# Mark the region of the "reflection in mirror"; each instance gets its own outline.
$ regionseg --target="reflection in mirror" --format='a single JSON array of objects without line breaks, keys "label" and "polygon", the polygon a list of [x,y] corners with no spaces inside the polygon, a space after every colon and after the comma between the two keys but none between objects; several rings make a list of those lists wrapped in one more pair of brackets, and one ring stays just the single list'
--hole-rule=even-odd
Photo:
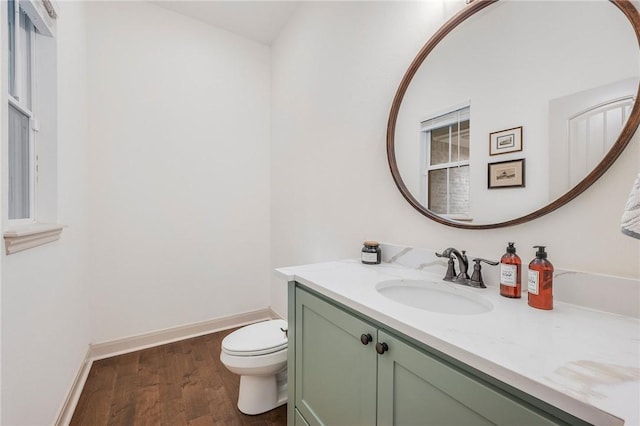
[{"label": "reflection in mirror", "polygon": [[[413,76],[401,101],[396,119],[393,146],[398,173],[408,192],[420,206],[444,219],[470,225],[484,225],[505,222],[528,215],[561,197],[584,179],[600,162],[616,142],[631,112],[640,80],[640,52],[634,28],[616,6],[604,1],[499,1],[470,16],[436,45]],[[488,164],[526,158],[526,187],[488,188]],[[490,151],[490,133],[522,127],[522,149]]]},{"label": "reflection in mirror", "polygon": [[602,157],[613,145],[629,117],[634,101],[634,93],[638,86],[638,78],[630,78],[622,81],[567,95],[550,101],[549,106],[549,137],[554,143],[549,146],[549,197],[557,198],[581,181],[598,163]]},{"label": "reflection in mirror", "polygon": [[[423,204],[436,213],[461,220],[468,216],[469,208],[469,106],[425,121],[421,123],[421,157],[426,153],[425,169],[421,174],[421,196]],[[424,201],[425,189],[427,186],[428,202]]]}]

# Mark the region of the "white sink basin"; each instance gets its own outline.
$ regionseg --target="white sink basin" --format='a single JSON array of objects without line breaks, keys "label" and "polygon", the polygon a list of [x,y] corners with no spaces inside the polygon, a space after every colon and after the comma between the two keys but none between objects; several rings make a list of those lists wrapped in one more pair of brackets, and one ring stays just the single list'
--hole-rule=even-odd
[{"label": "white sink basin", "polygon": [[377,284],[376,289],[380,294],[394,301],[404,305],[424,310],[440,313],[463,315],[471,315],[489,312],[493,309],[492,303],[483,297],[472,293],[468,289],[457,284],[448,285],[441,282],[421,280],[398,279],[394,280],[383,281]]}]

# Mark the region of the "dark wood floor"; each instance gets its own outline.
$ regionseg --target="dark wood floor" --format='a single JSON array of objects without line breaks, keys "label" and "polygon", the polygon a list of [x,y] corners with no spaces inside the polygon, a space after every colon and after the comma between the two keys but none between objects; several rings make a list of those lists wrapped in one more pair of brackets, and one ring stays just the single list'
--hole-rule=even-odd
[{"label": "dark wood floor", "polygon": [[220,332],[94,362],[71,421],[70,426],[130,425],[286,425],[286,405],[258,416],[248,416],[241,413],[236,407],[240,377],[228,371],[221,363],[219,357],[222,338],[234,330]]}]

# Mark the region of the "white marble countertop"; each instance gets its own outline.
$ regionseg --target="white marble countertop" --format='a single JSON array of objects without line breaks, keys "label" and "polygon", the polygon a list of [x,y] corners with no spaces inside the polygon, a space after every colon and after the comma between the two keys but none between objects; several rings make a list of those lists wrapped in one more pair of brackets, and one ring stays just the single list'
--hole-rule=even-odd
[{"label": "white marble countertop", "polygon": [[[279,276],[287,281],[296,281],[370,317],[402,333],[451,356],[475,368],[588,422],[598,425],[640,425],[640,320],[633,318],[596,311],[565,303],[554,302],[554,310],[545,311],[528,307],[526,292],[521,299],[511,299],[500,296],[498,287],[475,289],[442,281],[440,275],[395,264],[365,265],[355,259],[276,269]],[[454,291],[481,295],[494,306],[490,312],[472,315],[442,314],[405,306],[386,298],[376,291],[376,283],[392,279],[425,279],[438,282]]]}]

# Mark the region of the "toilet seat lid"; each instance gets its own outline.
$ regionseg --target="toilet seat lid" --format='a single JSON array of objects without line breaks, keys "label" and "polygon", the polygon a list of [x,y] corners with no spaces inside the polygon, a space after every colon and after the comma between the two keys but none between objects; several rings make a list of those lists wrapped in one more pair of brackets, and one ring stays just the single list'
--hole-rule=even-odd
[{"label": "toilet seat lid", "polygon": [[262,355],[276,352],[287,347],[287,336],[280,328],[287,330],[287,322],[284,320],[270,320],[249,325],[241,328],[233,332],[225,337],[222,342],[222,350],[230,355],[243,356],[247,356]]}]

